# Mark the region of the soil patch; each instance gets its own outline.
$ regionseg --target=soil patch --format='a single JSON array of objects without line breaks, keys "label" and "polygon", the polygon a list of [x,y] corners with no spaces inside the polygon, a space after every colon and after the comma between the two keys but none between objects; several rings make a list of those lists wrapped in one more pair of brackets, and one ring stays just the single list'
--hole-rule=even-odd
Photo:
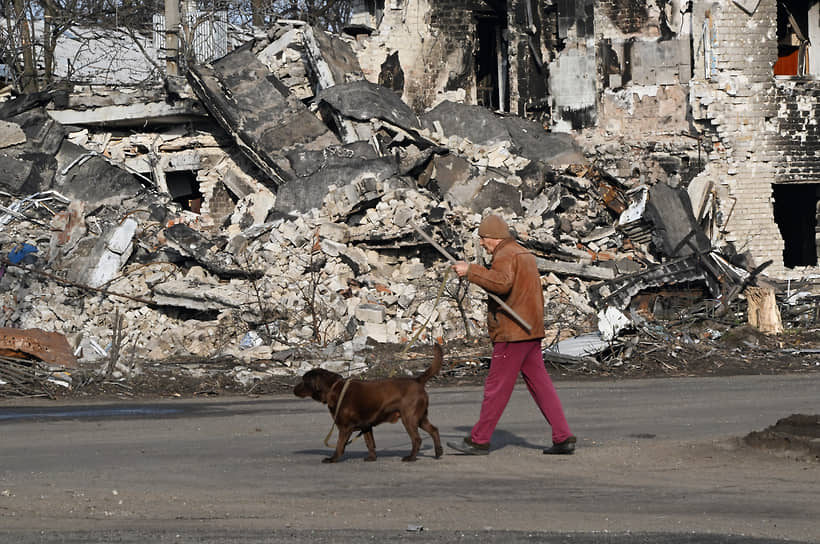
[{"label": "soil patch", "polygon": [[750,433],[743,438],[743,443],[750,447],[771,452],[801,460],[816,462],[820,461],[820,415],[793,414],[760,431],[755,431]]}]

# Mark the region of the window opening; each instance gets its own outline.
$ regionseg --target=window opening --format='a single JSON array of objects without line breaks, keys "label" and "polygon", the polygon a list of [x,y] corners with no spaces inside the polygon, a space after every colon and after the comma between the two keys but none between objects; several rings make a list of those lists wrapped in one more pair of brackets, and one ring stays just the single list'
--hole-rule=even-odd
[{"label": "window opening", "polygon": [[507,84],[507,64],[506,49],[504,41],[505,23],[500,17],[479,15],[477,19],[475,63],[476,77],[476,100],[479,105],[496,110],[509,111],[509,102]]},{"label": "window opening", "polygon": [[800,266],[816,266],[818,262],[818,212],[818,205],[820,193],[820,184],[775,184],[773,188],[774,206],[774,219],[779,228],[784,244],[783,261],[785,266],[789,268]]},{"label": "window opening", "polygon": [[173,201],[179,204],[186,210],[196,213],[200,213],[203,197],[198,184],[197,179],[196,172],[190,171],[174,171],[165,173],[166,184]]},{"label": "window opening", "polygon": [[778,59],[774,66],[774,74],[780,76],[804,76],[812,74],[820,74],[820,1],[790,0],[780,0],[777,4],[777,27]]}]

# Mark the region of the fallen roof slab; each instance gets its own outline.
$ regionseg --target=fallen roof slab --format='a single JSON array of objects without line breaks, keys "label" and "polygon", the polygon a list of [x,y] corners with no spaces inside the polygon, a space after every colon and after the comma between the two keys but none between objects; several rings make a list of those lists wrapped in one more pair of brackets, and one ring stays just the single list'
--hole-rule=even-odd
[{"label": "fallen roof slab", "polygon": [[232,135],[243,152],[278,186],[296,177],[285,156],[296,148],[319,149],[340,143],[337,137],[312,113],[296,98],[286,93],[285,87],[271,74],[266,66],[249,50],[239,49],[214,62],[212,66],[194,65],[189,72],[189,80],[197,95],[221,126]]},{"label": "fallen roof slab", "polygon": [[320,102],[324,102],[346,117],[365,122],[375,118],[388,122],[406,130],[419,130],[421,126],[419,119],[409,106],[405,104],[397,93],[385,87],[364,80],[360,80],[333,86],[320,92],[317,98]]}]

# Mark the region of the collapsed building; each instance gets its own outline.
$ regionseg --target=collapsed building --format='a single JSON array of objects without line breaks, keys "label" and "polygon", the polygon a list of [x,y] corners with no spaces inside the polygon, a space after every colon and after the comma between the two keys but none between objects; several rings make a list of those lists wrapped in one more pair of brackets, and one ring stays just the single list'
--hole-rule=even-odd
[{"label": "collapsed building", "polygon": [[88,81],[69,90],[21,96],[0,105],[4,202],[2,219],[4,326],[64,333],[80,361],[106,360],[110,372],[138,372],[136,362],[192,357],[284,361],[297,373],[300,362],[281,354],[308,342],[328,347],[329,357],[349,371],[362,361],[356,354],[367,341],[396,342],[475,335],[483,320],[481,294],[446,276],[446,262],[416,231],[421,227],[462,259],[481,258],[474,234],[483,212],[494,210],[506,217],[519,239],[537,255],[547,294],[550,345],[591,333],[592,351],[603,349],[648,308],[661,312],[661,295],[638,296],[666,285],[696,285],[694,298],[712,301],[709,312],[723,311],[755,281],[805,280],[816,266],[816,131],[810,39],[817,30],[817,3],[729,2],[482,1],[434,3],[410,0],[358,5],[344,36],[332,35],[298,21],[284,21],[235,43],[226,54],[189,66],[184,79],[166,74],[163,86],[143,87]]},{"label": "collapsed building", "polygon": [[418,109],[431,107],[438,100],[456,98],[540,121],[551,131],[568,131],[580,136],[586,148],[612,174],[630,182],[674,182],[688,188],[698,218],[716,245],[730,243],[759,263],[773,261],[765,273],[776,279],[799,279],[817,272],[816,238],[818,190],[817,141],[817,74],[820,66],[818,2],[763,0],[684,1],[538,0],[428,2],[424,0],[385,2],[360,2],[350,32],[359,38],[363,70],[368,80],[383,82],[401,93],[405,102]]}]

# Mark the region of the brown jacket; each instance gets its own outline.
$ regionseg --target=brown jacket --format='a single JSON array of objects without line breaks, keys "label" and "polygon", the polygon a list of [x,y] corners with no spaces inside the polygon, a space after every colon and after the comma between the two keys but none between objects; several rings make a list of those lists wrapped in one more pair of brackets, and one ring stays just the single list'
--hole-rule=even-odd
[{"label": "brown jacket", "polygon": [[533,328],[529,332],[513,317],[507,313],[492,299],[488,298],[488,331],[492,342],[511,342],[538,339],[545,337],[544,322],[544,307],[543,294],[540,277],[534,255],[511,239],[504,239],[493,251],[491,269],[475,264],[470,264],[466,276],[469,281],[497,295],[514,311]]}]

